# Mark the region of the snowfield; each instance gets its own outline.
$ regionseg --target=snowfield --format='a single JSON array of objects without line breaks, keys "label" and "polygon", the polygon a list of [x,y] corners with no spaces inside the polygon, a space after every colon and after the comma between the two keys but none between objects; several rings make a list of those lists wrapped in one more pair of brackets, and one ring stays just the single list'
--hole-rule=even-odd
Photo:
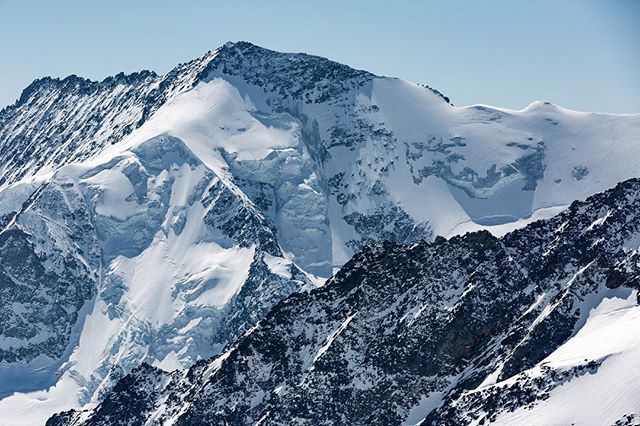
[{"label": "snowfield", "polygon": [[637,292],[626,289],[603,296],[591,310],[585,324],[579,329],[575,335],[539,364],[560,370],[564,370],[581,364],[586,360],[595,360],[603,362],[596,373],[587,373],[572,380],[551,391],[548,399],[539,403],[531,408],[521,408],[512,413],[501,415],[494,424],[507,425],[565,425],[569,424],[584,425],[607,425],[612,424],[629,414],[637,414],[640,406],[640,368],[636,365],[640,355],[640,309]]}]

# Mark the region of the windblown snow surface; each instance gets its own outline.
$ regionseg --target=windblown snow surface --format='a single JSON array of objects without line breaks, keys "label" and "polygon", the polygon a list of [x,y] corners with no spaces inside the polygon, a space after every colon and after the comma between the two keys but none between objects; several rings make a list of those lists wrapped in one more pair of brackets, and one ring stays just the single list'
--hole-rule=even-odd
[{"label": "windblown snow surface", "polygon": [[[36,81],[18,101],[0,112],[0,158],[3,162],[0,184],[0,247],[7,290],[1,294],[3,330],[0,339],[0,413],[4,425],[42,424],[53,412],[96,404],[116,380],[143,362],[168,370],[188,367],[199,359],[210,357],[261,319],[274,304],[294,292],[319,286],[363,246],[383,239],[405,243],[485,229],[499,235],[556,213],[574,201],[603,190],[640,173],[640,116],[575,112],[544,102],[535,102],[519,112],[486,106],[454,107],[432,90],[400,79],[380,77],[309,55],[277,53],[242,42],[230,43],[163,76],[148,73],[115,77],[100,83],[74,79]],[[587,340],[609,337],[610,343],[597,346],[604,356],[632,359],[637,350],[631,338],[611,340],[607,330],[617,322],[632,328],[638,312],[621,298],[598,305],[579,333],[548,362],[559,362],[587,347]],[[8,252],[19,246],[31,255],[35,269],[25,272]],[[71,281],[75,287],[63,297],[46,290],[50,282],[68,289]],[[545,404],[563,406],[561,388]],[[29,322],[40,324],[40,334],[25,331]],[[588,392],[591,385],[586,377],[575,392]],[[29,294],[42,294],[35,304]]]},{"label": "windblown snow surface", "polygon": [[562,371],[578,365],[586,359],[601,362],[602,366],[595,372],[589,372],[571,380],[551,391],[547,399],[531,407],[522,407],[511,413],[503,414],[496,419],[495,424],[506,425],[520,424],[525,425],[612,425],[631,413],[636,415],[632,417],[637,423],[640,404],[640,368],[636,365],[640,355],[640,310],[637,291],[625,290],[610,293],[595,299],[584,324],[573,337],[538,365],[528,372],[533,376],[539,374],[540,366]]}]

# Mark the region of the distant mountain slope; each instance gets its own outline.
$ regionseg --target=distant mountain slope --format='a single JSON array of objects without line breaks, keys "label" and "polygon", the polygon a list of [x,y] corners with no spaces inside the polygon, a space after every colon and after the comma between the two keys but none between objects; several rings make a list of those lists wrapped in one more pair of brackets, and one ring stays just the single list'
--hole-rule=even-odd
[{"label": "distant mountain slope", "polygon": [[[103,153],[112,144],[122,151],[126,140],[166,134],[183,133],[187,146],[203,145],[225,157],[219,165],[229,170],[243,190],[261,200],[275,198],[277,207],[260,206],[280,227],[282,244],[306,268],[326,277],[347,260],[358,246],[382,238],[403,242],[522,220],[540,209],[556,209],[637,174],[635,156],[640,116],[576,113],[540,101],[519,112],[480,106],[454,108],[429,89],[397,79],[380,77],[314,56],[273,52],[244,42],[228,44],[161,77],[149,72],[111,78],[99,83],[72,77],[64,80],[44,79],[34,82],[16,104],[0,112],[0,144],[3,168],[0,177],[5,186],[27,176],[46,176],[65,163],[82,160]],[[299,211],[287,211],[290,201],[310,196],[319,206],[308,215],[317,218],[312,225],[317,238],[299,235],[288,226]],[[311,183],[312,192],[283,188],[278,173],[284,162]]]},{"label": "distant mountain slope", "polygon": [[48,421],[48,426],[77,425],[172,424],[180,425],[255,424],[501,424],[611,424],[636,419],[640,413],[640,378],[632,360],[638,355],[640,268],[640,180],[633,179],[572,206],[553,219],[537,222],[498,239],[485,232],[404,246],[390,243],[373,244],[356,255],[322,288],[292,296],[276,306],[263,321],[227,348],[221,356],[200,362],[186,372],[166,373],[145,364],[121,380],[98,407],[89,412],[65,412]]},{"label": "distant mountain slope", "polygon": [[[1,320],[4,339],[0,346],[3,364],[0,370],[1,392],[40,390],[53,385],[52,400],[67,398],[70,405],[89,402],[119,377],[146,360],[168,369],[186,367],[204,356],[215,354],[222,346],[261,319],[274,304],[292,292],[312,285],[304,273],[287,259],[279,247],[271,225],[233,184],[219,177],[205,166],[176,138],[165,136],[148,140],[126,153],[96,166],[78,165],[64,167],[42,186],[0,234],[2,298]],[[16,402],[11,397],[3,401],[3,410]]]},{"label": "distant mountain slope", "polygon": [[12,412],[20,425],[26,415],[34,424],[56,411],[99,402],[115,381],[143,362],[165,369],[185,368],[220,351],[224,345],[252,327],[273,305],[294,292],[319,286],[365,245],[383,240],[408,244],[485,228],[499,234],[557,212],[570,203],[638,175],[640,116],[577,113],[540,101],[519,112],[480,106],[454,108],[438,92],[409,82],[375,75],[311,55],[274,52],[245,42],[227,44],[162,76],[147,71],[93,82],[73,76],[62,80],[44,78],[31,84],[16,103],[0,112],[0,413]]}]

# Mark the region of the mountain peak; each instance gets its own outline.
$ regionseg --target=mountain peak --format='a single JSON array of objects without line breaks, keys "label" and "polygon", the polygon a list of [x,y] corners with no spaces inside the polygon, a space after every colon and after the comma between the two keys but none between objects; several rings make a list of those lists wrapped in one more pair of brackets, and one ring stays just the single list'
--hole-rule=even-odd
[{"label": "mountain peak", "polygon": [[248,83],[279,94],[284,97],[303,100],[307,103],[316,103],[334,99],[344,92],[356,87],[362,86],[377,76],[363,70],[358,70],[322,57],[300,53],[283,53],[257,46],[245,41],[226,43],[216,51],[215,55],[198,75],[194,82],[209,81],[216,75],[220,76],[224,75],[240,77]]},{"label": "mountain peak", "polygon": [[[592,207],[577,203],[560,219],[541,221],[501,239],[493,237],[564,209],[572,202],[638,175],[640,117],[565,114],[563,110],[524,111],[514,114],[484,106],[451,108],[431,89],[398,79],[381,77],[316,56],[272,51],[244,41],[229,42],[158,77],[155,73],[119,74],[97,83],[74,75],[64,79],[42,78],[28,89],[23,102],[0,112],[0,324],[0,393],[0,414],[29,413],[31,424],[43,424],[53,411],[101,401],[118,379],[142,363],[173,371],[223,351],[223,345],[244,334],[242,347],[223,364],[242,398],[233,401],[215,364],[203,361],[188,375],[221,381],[202,392],[203,414],[220,402],[210,419],[242,424],[257,421],[270,410],[267,399],[278,402],[267,424],[292,423],[280,408],[301,409],[303,417],[320,406],[331,417],[352,400],[358,410],[344,416],[381,412],[378,423],[399,424],[424,395],[448,391],[448,383],[480,354],[500,346],[509,331],[516,354],[495,353],[492,374],[501,358],[510,362],[493,376],[496,381],[537,361],[574,329],[571,308],[585,299],[574,299],[571,292],[589,288],[588,297],[621,284],[620,273],[612,270],[627,253],[609,249],[621,242],[626,219],[640,220],[634,180],[603,196]],[[355,393],[329,395],[315,385],[351,372],[355,375],[333,388]],[[341,342],[366,342],[355,347],[364,359],[342,358]],[[520,312],[535,312],[541,322],[522,322]],[[514,333],[533,329],[537,330],[530,344]],[[251,374],[234,376],[236,358]],[[545,305],[552,311],[550,330],[544,326]],[[280,319],[274,323],[265,316],[274,305]],[[277,353],[284,364],[260,363]],[[243,363],[249,350],[265,355]],[[242,377],[262,382],[243,389]],[[491,371],[479,364],[475,379]],[[344,367],[368,364],[373,369],[353,370]],[[145,414],[125,401],[129,413]],[[262,381],[265,372],[274,372],[273,380]],[[338,375],[323,376],[327,366]],[[140,369],[141,376],[160,370]],[[485,227],[489,232],[464,234]],[[627,245],[637,249],[639,237]],[[355,417],[351,423],[372,423]]]}]

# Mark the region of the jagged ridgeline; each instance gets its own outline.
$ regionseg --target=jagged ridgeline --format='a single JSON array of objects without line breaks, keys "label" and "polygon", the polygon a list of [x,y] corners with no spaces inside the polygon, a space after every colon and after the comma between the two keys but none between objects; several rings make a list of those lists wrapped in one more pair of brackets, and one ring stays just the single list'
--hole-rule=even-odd
[{"label": "jagged ridgeline", "polygon": [[[49,420],[47,426],[82,425],[169,424],[185,425],[262,424],[414,424],[435,425],[501,423],[547,424],[552,419],[562,424],[614,424],[631,424],[638,413],[638,376],[618,353],[606,344],[606,320],[618,327],[638,326],[640,278],[640,180],[632,179],[583,202],[575,202],[561,214],[498,238],[485,231],[404,246],[387,242],[366,246],[320,289],[293,295],[277,305],[257,326],[226,348],[222,355],[196,364],[186,372],[167,373],[145,364],[118,382],[102,403],[90,412],[64,412]],[[536,407],[550,407],[568,391],[577,400],[598,395],[583,386],[603,386],[605,392],[620,385],[610,380],[630,373],[637,381],[604,410],[595,403],[579,412],[551,412],[544,421]],[[578,339],[587,328],[591,333],[589,342],[599,348],[581,347],[569,356],[555,356]],[[617,338],[627,340],[638,334],[637,329],[620,329]],[[590,317],[594,309],[602,311],[602,318]],[[636,319],[635,323],[621,321],[625,314]],[[636,412],[626,412],[629,402],[635,405]],[[615,307],[601,308],[616,299]]]},{"label": "jagged ridgeline", "polygon": [[[365,246],[385,241],[400,245],[421,244],[486,228],[499,236],[541,217],[549,217],[579,200],[640,174],[640,116],[573,112],[545,102],[535,102],[520,111],[481,106],[453,107],[441,92],[399,79],[381,76],[308,54],[275,52],[242,41],[224,45],[161,76],[149,71],[111,77],[99,82],[76,77],[39,79],[27,88],[17,102],[0,111],[0,419],[8,425],[40,425],[55,412],[100,404],[120,379],[144,363],[165,371],[183,370],[221,353],[224,347],[247,333],[278,303],[295,293],[294,299],[311,297],[304,293],[320,286]],[[306,335],[325,342],[347,316]],[[458,336],[471,346],[493,332],[483,329],[480,336]],[[388,287],[388,300],[402,299],[403,291]],[[410,400],[399,408],[399,417],[414,403]],[[460,264],[460,277],[472,274]],[[397,363],[414,364],[398,355]],[[461,378],[442,379],[456,384]]]}]

